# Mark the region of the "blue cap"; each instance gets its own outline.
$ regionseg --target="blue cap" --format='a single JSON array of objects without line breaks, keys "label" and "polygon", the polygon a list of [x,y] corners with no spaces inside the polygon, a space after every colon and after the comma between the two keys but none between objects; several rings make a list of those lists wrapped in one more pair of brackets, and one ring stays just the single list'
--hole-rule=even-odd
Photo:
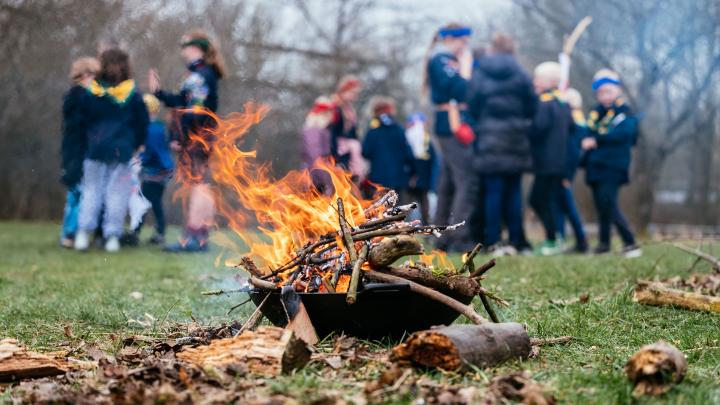
[{"label": "blue cap", "polygon": [[472,36],[472,29],[468,27],[455,27],[451,28],[441,28],[438,33],[439,38],[454,37],[456,38],[461,37]]},{"label": "blue cap", "polygon": [[597,91],[600,87],[606,84],[612,84],[620,86],[621,82],[613,78],[609,77],[602,77],[592,82],[592,89],[593,91]]}]

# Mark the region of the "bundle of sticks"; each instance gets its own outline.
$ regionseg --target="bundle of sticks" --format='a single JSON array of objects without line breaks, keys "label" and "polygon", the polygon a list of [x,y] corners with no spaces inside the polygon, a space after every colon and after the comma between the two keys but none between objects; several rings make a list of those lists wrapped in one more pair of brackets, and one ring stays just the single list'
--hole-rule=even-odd
[{"label": "bundle of sticks", "polygon": [[342,199],[337,198],[338,230],[322,236],[314,241],[309,241],[284,265],[262,272],[249,257],[245,257],[241,264],[251,275],[250,282],[256,289],[269,291],[291,286],[296,292],[315,293],[346,293],[346,302],[353,305],[358,299],[358,288],[368,281],[390,283],[407,283],[413,291],[448,305],[477,324],[488,322],[471,307],[452,297],[479,297],[493,322],[499,322],[489,300],[493,300],[503,305],[508,305],[505,301],[481,286],[485,273],[496,264],[492,260],[476,268],[473,260],[482,248],[481,244],[463,256],[463,264],[460,269],[434,269],[425,263],[408,260],[399,266],[393,264],[403,257],[424,254],[423,246],[416,236],[421,235],[433,235],[438,237],[459,227],[465,223],[444,226],[432,225],[423,225],[418,221],[406,221],[409,215],[418,204],[397,205],[398,195],[393,191],[389,191],[364,210],[365,222],[355,225],[348,220]]}]

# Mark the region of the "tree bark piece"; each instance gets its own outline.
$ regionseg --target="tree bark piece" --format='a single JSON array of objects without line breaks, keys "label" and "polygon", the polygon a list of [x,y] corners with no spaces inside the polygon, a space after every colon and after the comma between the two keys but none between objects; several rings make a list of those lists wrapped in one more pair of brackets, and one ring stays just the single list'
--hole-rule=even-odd
[{"label": "tree bark piece", "polygon": [[526,359],[530,354],[531,346],[529,337],[522,324],[515,323],[497,323],[478,325],[453,325],[414,333],[403,343],[392,349],[391,360],[396,361],[410,361],[415,364],[451,371],[462,371],[467,370],[472,366],[483,368],[497,365],[511,359]]},{"label": "tree bark piece", "polygon": [[681,382],[687,370],[687,362],[684,354],[675,347],[663,341],[660,341],[643,347],[631,357],[625,366],[625,371],[628,378],[634,385],[633,396],[649,395],[654,396],[668,392],[674,384]]},{"label": "tree bark piece", "polygon": [[390,265],[400,258],[405,256],[422,254],[424,251],[422,244],[414,237],[409,235],[396,235],[398,236],[388,237],[383,239],[379,242],[371,246],[368,258],[368,262],[372,268],[379,269]]},{"label": "tree bark piece", "polygon": [[465,316],[471,321],[477,325],[489,322],[476,312],[472,304],[466,305],[459,301],[440,292],[403,278],[388,274],[368,270],[365,273],[366,277],[388,283],[406,283],[410,286],[410,290],[444,304]]},{"label": "tree bark piece", "polygon": [[379,270],[417,283],[445,293],[458,294],[468,297],[473,297],[477,295],[482,291],[479,283],[474,279],[464,276],[459,275],[455,276],[436,276],[431,271],[416,267],[398,267],[393,266]]},{"label": "tree bark piece", "polygon": [[249,372],[268,377],[272,377],[288,373],[295,369],[302,368],[310,359],[310,351],[305,342],[300,339],[290,330],[274,327],[263,326],[254,331],[248,331],[236,337],[214,340],[209,345],[192,348],[186,348],[176,355],[178,359],[192,363],[202,368],[217,368],[224,370],[233,365],[246,365]]},{"label": "tree bark piece", "polygon": [[659,306],[673,306],[682,308],[709,312],[720,313],[720,297],[711,296],[675,289],[668,288],[659,283],[650,282],[641,280],[637,282],[633,295],[633,301],[645,304]]},{"label": "tree bark piece", "polygon": [[63,374],[73,368],[67,360],[55,358],[44,354],[30,351],[19,345],[17,340],[8,338],[4,339],[0,339],[0,382],[4,382],[15,381],[28,378],[37,378],[56,375]]}]

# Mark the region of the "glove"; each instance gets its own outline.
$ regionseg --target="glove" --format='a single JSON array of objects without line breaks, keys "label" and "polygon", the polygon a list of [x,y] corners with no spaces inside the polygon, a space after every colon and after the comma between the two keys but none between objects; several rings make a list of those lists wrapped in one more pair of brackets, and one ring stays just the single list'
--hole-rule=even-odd
[{"label": "glove", "polygon": [[457,140],[462,144],[466,146],[474,142],[475,138],[475,135],[471,127],[466,123],[462,123],[454,134]]}]

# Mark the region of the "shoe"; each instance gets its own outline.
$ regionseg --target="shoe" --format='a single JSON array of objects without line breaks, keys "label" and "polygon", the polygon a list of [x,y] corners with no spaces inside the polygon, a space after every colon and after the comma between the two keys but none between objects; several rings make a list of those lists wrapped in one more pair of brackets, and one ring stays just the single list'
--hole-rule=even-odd
[{"label": "shoe", "polygon": [[136,232],[129,232],[122,235],[119,240],[121,246],[137,247],[139,244],[139,238]]},{"label": "shoe", "polygon": [[517,250],[513,246],[509,245],[497,245],[491,248],[491,256],[494,258],[509,256],[514,256],[518,254]]},{"label": "shoe", "polygon": [[604,245],[599,245],[593,250],[593,254],[597,255],[601,255],[610,253],[610,249],[608,246]]},{"label": "shoe", "polygon": [[576,245],[571,248],[567,249],[562,253],[564,254],[587,254],[589,250],[589,249],[587,245]]},{"label": "shoe", "polygon": [[623,249],[623,256],[630,259],[634,258],[638,258],[642,256],[642,252],[641,248],[637,245],[636,244],[632,244],[632,245],[625,246]]},{"label": "shoe", "polygon": [[67,249],[72,249],[74,246],[74,240],[73,238],[65,237],[61,237],[60,242],[60,246]]},{"label": "shoe", "polygon": [[545,241],[538,249],[539,255],[544,256],[551,256],[556,255],[562,253],[561,245],[559,245],[557,241]]},{"label": "shoe", "polygon": [[89,240],[89,236],[87,232],[85,231],[78,231],[75,237],[74,242],[74,249],[78,251],[85,251],[88,249],[90,241]]},{"label": "shoe", "polygon": [[120,242],[118,237],[116,236],[112,236],[107,239],[107,240],[105,244],[105,250],[110,253],[114,253],[119,251],[120,249]]},{"label": "shoe", "polygon": [[199,240],[196,238],[192,237],[186,240],[180,241],[171,245],[165,246],[163,250],[167,252],[174,253],[185,253],[206,252],[208,249],[208,245],[206,240]]},{"label": "shoe", "polygon": [[148,239],[147,243],[153,245],[162,245],[165,243],[165,239],[163,235],[159,234],[155,234],[149,239]]}]

